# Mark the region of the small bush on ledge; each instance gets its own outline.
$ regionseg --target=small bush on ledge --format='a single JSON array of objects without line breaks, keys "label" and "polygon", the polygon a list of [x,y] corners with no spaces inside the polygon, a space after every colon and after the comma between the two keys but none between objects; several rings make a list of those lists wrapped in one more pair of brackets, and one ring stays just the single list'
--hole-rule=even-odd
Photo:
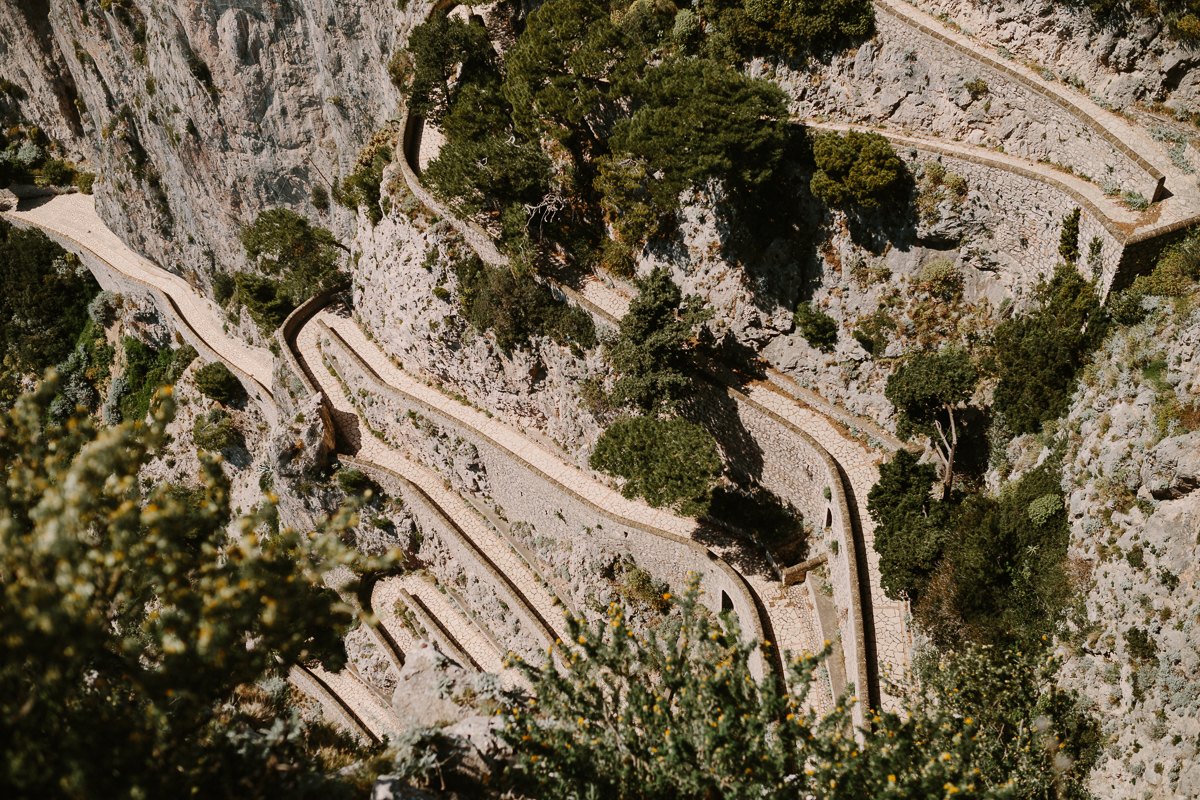
[{"label": "small bush on ledge", "polygon": [[245,391],[241,383],[222,362],[210,362],[195,372],[195,379],[198,390],[205,396],[224,405],[245,396]]},{"label": "small bush on ledge", "polygon": [[833,318],[819,310],[814,308],[807,302],[802,302],[798,306],[793,319],[798,330],[810,345],[824,352],[831,352],[836,345],[838,334],[838,323]]}]

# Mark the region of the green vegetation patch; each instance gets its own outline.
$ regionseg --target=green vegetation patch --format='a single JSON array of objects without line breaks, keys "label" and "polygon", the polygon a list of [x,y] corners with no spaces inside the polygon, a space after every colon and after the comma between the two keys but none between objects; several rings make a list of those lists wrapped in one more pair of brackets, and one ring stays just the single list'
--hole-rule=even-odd
[{"label": "green vegetation patch", "polygon": [[618,420],[607,428],[595,446],[589,462],[591,467],[625,479],[620,492],[629,499],[640,497],[653,507],[677,507],[683,514],[694,515],[705,513],[709,507],[712,489],[721,475],[721,463],[714,438],[698,425],[677,417],[665,420],[643,416]]},{"label": "green vegetation patch", "polygon": [[167,347],[155,349],[127,335],[123,341],[125,360],[124,378],[129,388],[129,393],[122,397],[119,403],[120,418],[125,421],[137,421],[144,420],[155,392],[164,385],[173,384],[188,366],[199,355],[191,345],[185,345],[174,351]]},{"label": "green vegetation patch", "polygon": [[494,332],[498,347],[505,351],[525,346],[532,336],[548,336],[559,344],[590,348],[597,343],[593,321],[587,313],[556,298],[548,287],[538,282],[527,270],[492,267],[485,265],[475,254],[454,264],[466,319],[478,330]]}]

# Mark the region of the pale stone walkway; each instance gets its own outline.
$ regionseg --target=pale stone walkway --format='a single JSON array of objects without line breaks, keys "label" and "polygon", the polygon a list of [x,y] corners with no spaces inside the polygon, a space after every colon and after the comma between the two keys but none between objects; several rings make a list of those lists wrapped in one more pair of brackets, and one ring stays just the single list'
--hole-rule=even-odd
[{"label": "pale stone walkway", "polygon": [[[356,457],[392,471],[421,489],[439,508],[509,580],[529,606],[550,626],[559,639],[566,635],[562,608],[523,562],[514,554],[500,535],[489,528],[459,495],[445,488],[444,479],[363,430],[356,410],[338,382],[324,366],[317,339],[322,321],[345,338],[353,334],[359,354],[376,352],[387,365],[392,365],[351,321],[326,310],[319,312],[301,328],[295,337],[299,357],[307,363],[332,407],[339,425],[339,437],[357,449]],[[394,608],[399,584],[393,588],[388,582],[388,593],[375,600],[377,613]],[[426,396],[445,403],[449,398],[414,381],[393,367],[393,371],[427,392]],[[403,585],[410,593],[417,594],[407,585]]]},{"label": "pale stone walkway", "polygon": [[5,212],[6,216],[32,224],[68,239],[91,252],[118,273],[135,281],[164,292],[175,304],[190,327],[225,361],[248,374],[265,387],[271,386],[272,355],[267,350],[250,346],[225,335],[217,321],[223,313],[199,294],[184,280],[136,253],[113,233],[96,214],[94,197],[82,194],[69,194],[48,198],[26,211]]},{"label": "pale stone walkway", "polygon": [[327,685],[331,691],[347,705],[364,725],[380,740],[386,735],[395,737],[400,728],[400,724],[389,703],[363,681],[353,670],[352,666],[348,666],[338,673],[327,672],[319,666],[309,667],[310,671]]},{"label": "pale stone walkway", "polygon": [[[1157,215],[1144,216],[1136,233],[1141,238],[1173,224],[1194,220],[1200,215],[1200,187],[1173,164],[1165,153],[1156,146],[1145,129],[1135,122],[1102,108],[1088,98],[1055,82],[1044,79],[1033,70],[1014,60],[1001,63],[994,54],[971,39],[945,26],[928,14],[901,0],[874,0],[877,7],[928,36],[927,31],[951,44],[955,49],[989,69],[1006,73],[1052,97],[1073,115],[1099,132],[1114,139],[1166,178],[1165,185],[1172,195],[1159,203]],[[1117,205],[1109,200],[1101,209]],[[1004,154],[988,151],[993,157]],[[1023,167],[1029,163],[1021,160]],[[880,131],[891,137],[887,131]]]},{"label": "pale stone walkway", "polygon": [[[390,387],[437,408],[463,425],[479,431],[519,460],[603,510],[645,526],[689,538],[696,532],[696,522],[628,499],[592,478],[577,467],[564,462],[510,427],[425,385],[396,367],[352,320],[325,310],[314,316],[297,334],[297,349],[310,366],[322,363],[317,341],[321,323],[336,331],[351,349]],[[738,570],[765,608],[779,651],[790,651],[797,655],[818,649],[820,644],[805,633],[810,629],[779,583],[753,571]],[[371,435],[358,435],[362,448],[356,457],[386,466],[403,475],[406,467],[422,488],[438,489],[442,479],[427,471],[423,481],[412,471],[413,463]],[[473,525],[481,529],[477,544],[484,542],[485,532],[499,546],[495,548],[480,547],[501,566],[494,554],[498,548],[512,566],[502,567],[510,578],[522,574],[549,598],[528,569],[511,554],[499,536],[476,518]],[[313,370],[342,419],[357,418],[357,413],[327,369]],[[562,635],[560,607],[551,614],[542,615]],[[710,548],[736,567],[739,559],[717,547]]]}]

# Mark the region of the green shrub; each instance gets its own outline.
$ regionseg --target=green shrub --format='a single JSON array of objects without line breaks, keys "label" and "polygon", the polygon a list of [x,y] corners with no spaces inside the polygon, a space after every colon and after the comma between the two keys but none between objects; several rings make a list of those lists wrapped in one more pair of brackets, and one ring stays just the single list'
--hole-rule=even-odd
[{"label": "green shrub", "polygon": [[1064,216],[1058,252],[1065,262],[1074,265],[1079,257],[1079,229],[1081,209],[1077,207],[1071,212]]},{"label": "green shrub", "polygon": [[156,350],[133,338],[126,336],[123,342],[126,364],[123,376],[131,392],[120,399],[119,406],[121,419],[128,422],[145,420],[154,393],[162,386],[174,383],[187,367],[199,355],[191,345],[185,345],[174,351],[166,347]]},{"label": "green shrub", "polygon": [[342,181],[339,202],[348,208],[364,210],[372,224],[376,224],[384,218],[380,195],[383,171],[393,159],[392,141],[395,135],[392,130],[386,129],[375,134],[361,151],[350,174]]},{"label": "green shrub", "polygon": [[[681,798],[770,798],[778,800],[904,797],[993,796],[1002,784],[1017,797],[1078,797],[1099,752],[1099,722],[1082,710],[1080,696],[1057,685],[1060,662],[1043,646],[997,650],[971,647],[933,660],[917,694],[897,711],[877,711],[861,731],[851,731],[850,704],[845,698],[819,714],[811,697],[825,653],[783,656],[789,692],[782,692],[780,675],[754,679],[750,666],[752,657],[773,658],[774,652],[745,641],[733,615],[714,616],[700,605],[696,578],[659,623],[643,632],[632,627],[619,606],[592,626],[571,615],[559,656],[538,667],[518,661],[537,701],[507,700],[498,733],[513,749],[512,794],[523,797],[670,800]],[[425,783],[435,789],[440,781],[432,766],[425,771]]]},{"label": "green shrub", "polygon": [[623,581],[618,591],[620,596],[633,603],[645,604],[661,614],[669,608],[669,585],[664,581],[651,575],[648,571],[636,566],[626,568]]},{"label": "green shrub", "polygon": [[235,283],[239,300],[244,304],[251,317],[264,336],[270,336],[298,305],[292,301],[286,288],[282,282],[250,273],[238,273],[235,277]]},{"label": "green shrub", "polygon": [[22,377],[31,373],[38,374],[70,357],[88,320],[88,302],[101,290],[90,273],[80,265],[75,256],[68,254],[38,229],[22,230],[0,218],[0,357],[0,406],[9,406],[20,394]]},{"label": "green shrub", "polygon": [[325,185],[321,183],[314,183],[311,190],[311,201],[313,206],[318,210],[323,212],[328,210],[330,206],[330,198],[329,193]]},{"label": "green shrub", "polygon": [[74,180],[74,183],[83,194],[91,195],[93,192],[94,183],[97,177],[95,173],[91,172],[76,172]]},{"label": "green shrub", "polygon": [[939,258],[931,261],[922,266],[919,275],[919,281],[922,287],[931,295],[937,298],[948,301],[952,300],[962,292],[962,278],[955,267],[954,262],[948,258]]},{"label": "green shrub", "polygon": [[697,295],[684,298],[665,267],[655,267],[649,276],[637,282],[638,292],[620,323],[617,339],[605,352],[619,376],[613,387],[611,398],[615,405],[630,404],[650,413],[672,410],[693,391],[690,375],[691,345],[696,327],[711,315]]},{"label": "green shrub", "polygon": [[200,449],[211,452],[220,452],[240,443],[241,437],[230,415],[222,409],[216,408],[203,415],[197,415],[194,421],[192,436],[193,444]]},{"label": "green shrub", "polygon": [[370,490],[375,496],[381,494],[378,484],[365,473],[356,468],[338,470],[337,481],[340,488],[346,493],[352,495],[363,495]]},{"label": "green shrub", "polygon": [[887,139],[880,134],[849,131],[844,136],[834,132],[821,132],[813,138],[812,149],[817,169],[810,183],[811,193],[831,206],[854,204],[867,208],[878,207],[903,189],[908,173],[903,163],[896,155]]},{"label": "green shrub", "polygon": [[499,348],[506,351],[524,346],[532,336],[545,335],[560,344],[589,348],[596,345],[594,324],[587,313],[555,298],[549,288],[537,282],[528,271],[486,266],[476,255],[455,263],[460,295],[467,320],[479,331],[493,331]]},{"label": "green shrub", "polygon": [[836,345],[839,328],[838,323],[832,317],[813,307],[807,302],[802,302],[798,306],[793,319],[798,330],[810,345],[824,352],[831,352]]},{"label": "green shrub", "polygon": [[1044,422],[1060,417],[1066,412],[1079,370],[1096,346],[1103,341],[1108,325],[1094,288],[1070,266],[1060,265],[1049,282],[1040,284],[1036,291],[1036,305],[1028,315],[1004,321],[996,329],[993,348],[998,378],[994,396],[995,409],[1002,414],[1014,433],[1038,432]]},{"label": "green shrub", "polygon": [[52,186],[65,186],[73,183],[76,176],[76,170],[72,165],[62,160],[53,159],[45,161],[41,169],[42,183]]},{"label": "green shrub", "polygon": [[[340,282],[345,276],[338,270],[339,250],[345,249],[328,229],[313,226],[307,219],[285,208],[276,208],[260,211],[253,224],[241,231],[240,238],[250,261],[275,281],[273,286],[260,279],[250,281],[251,276],[239,272],[237,279],[240,296],[254,314],[255,307],[267,324],[274,320],[283,304],[290,303],[293,308],[322,289]],[[281,322],[281,318],[267,329],[268,333]]]},{"label": "green shrub", "polygon": [[197,388],[203,395],[223,405],[235,400],[245,398],[245,389],[238,379],[223,362],[213,361],[196,370],[194,376]]},{"label": "green shrub", "polygon": [[1133,625],[1124,635],[1127,648],[1131,657],[1137,660],[1145,662],[1154,661],[1157,657],[1158,648],[1155,640],[1149,632]]},{"label": "green shrub", "polygon": [[683,514],[702,514],[708,509],[712,488],[721,475],[721,463],[713,437],[699,426],[678,417],[666,420],[642,416],[619,420],[607,428],[598,441],[589,461],[591,467],[625,479],[621,492],[627,498],[643,497],[649,505],[656,507],[678,507]]},{"label": "green shrub", "polygon": [[223,306],[231,299],[237,288],[236,280],[233,275],[227,272],[215,272],[212,276],[212,285],[213,297],[217,304]]},{"label": "green shrub", "polygon": [[442,286],[434,286],[431,293],[437,298],[445,302],[449,302],[450,296],[449,291]]}]

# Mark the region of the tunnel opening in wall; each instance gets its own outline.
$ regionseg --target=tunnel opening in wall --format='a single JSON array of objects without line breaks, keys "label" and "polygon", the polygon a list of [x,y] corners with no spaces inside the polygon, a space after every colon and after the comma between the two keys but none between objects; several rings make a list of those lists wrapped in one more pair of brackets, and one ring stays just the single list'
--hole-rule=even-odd
[{"label": "tunnel opening in wall", "polygon": [[734,603],[728,594],[723,589],[721,592],[721,612],[734,611]]}]

